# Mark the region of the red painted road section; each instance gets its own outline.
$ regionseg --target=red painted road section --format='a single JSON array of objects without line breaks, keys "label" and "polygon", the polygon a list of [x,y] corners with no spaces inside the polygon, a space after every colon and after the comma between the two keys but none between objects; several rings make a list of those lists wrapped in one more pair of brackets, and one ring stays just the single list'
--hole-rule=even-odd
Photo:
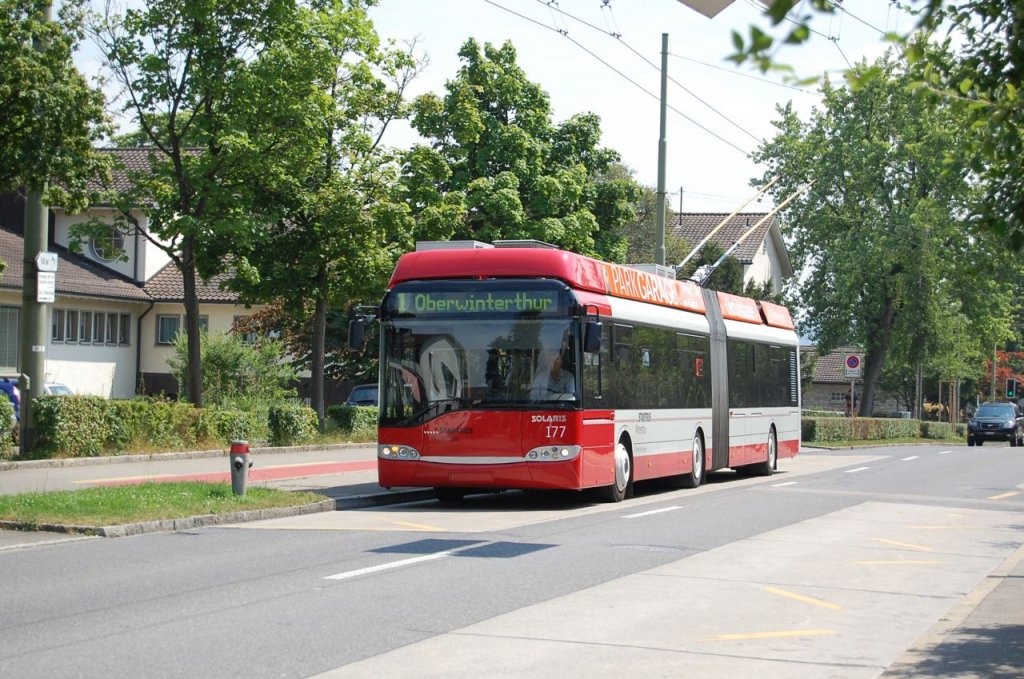
[{"label": "red painted road section", "polygon": [[[377,465],[376,460],[365,460],[363,461],[300,464],[266,468],[254,467],[249,470],[248,479],[252,482],[275,480],[375,470]],[[139,484],[149,482],[195,481],[216,483],[221,482],[231,482],[231,471],[219,472],[179,475],[160,475],[89,481],[89,485],[102,486],[113,486]]]}]

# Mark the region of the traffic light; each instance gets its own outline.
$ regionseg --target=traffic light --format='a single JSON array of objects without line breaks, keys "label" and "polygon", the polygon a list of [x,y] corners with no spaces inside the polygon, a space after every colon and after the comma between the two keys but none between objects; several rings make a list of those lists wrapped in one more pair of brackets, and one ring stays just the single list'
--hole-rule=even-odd
[{"label": "traffic light", "polygon": [[1013,378],[1008,378],[1006,386],[1006,393],[1007,399],[1013,399],[1017,398],[1018,385],[1017,380]]}]

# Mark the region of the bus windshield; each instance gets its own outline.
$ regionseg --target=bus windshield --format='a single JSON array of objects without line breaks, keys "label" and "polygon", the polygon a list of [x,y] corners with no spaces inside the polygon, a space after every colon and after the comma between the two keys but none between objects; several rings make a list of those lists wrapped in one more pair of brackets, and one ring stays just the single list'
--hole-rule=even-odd
[{"label": "bus windshield", "polygon": [[456,410],[501,409],[570,409],[578,407],[579,321],[570,315],[492,311],[485,314],[459,314],[405,313],[397,311],[403,303],[400,297],[382,323],[382,333],[380,418],[382,426],[410,426]]}]

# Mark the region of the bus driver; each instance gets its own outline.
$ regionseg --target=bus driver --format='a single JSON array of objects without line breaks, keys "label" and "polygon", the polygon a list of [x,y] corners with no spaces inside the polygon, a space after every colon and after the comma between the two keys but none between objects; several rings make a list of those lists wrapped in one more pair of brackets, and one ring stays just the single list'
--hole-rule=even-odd
[{"label": "bus driver", "polygon": [[575,400],[575,378],[571,371],[562,369],[562,353],[558,352],[553,355],[549,354],[545,355],[541,363],[541,367],[535,376],[530,389],[530,393],[533,398],[540,400]]}]

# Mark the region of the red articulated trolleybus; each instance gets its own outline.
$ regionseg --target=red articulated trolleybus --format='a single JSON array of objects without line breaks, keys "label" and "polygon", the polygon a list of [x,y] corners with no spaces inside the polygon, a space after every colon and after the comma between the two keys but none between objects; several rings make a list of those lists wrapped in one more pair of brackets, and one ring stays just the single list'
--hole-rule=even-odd
[{"label": "red articulated trolleybus", "polygon": [[699,286],[530,242],[514,241],[492,244],[457,242],[423,243],[399,260],[379,309],[381,325],[378,461],[379,483],[384,487],[434,487],[441,499],[458,500],[470,491],[510,489],[597,489],[607,501],[618,502],[631,494],[633,482],[667,476],[683,487],[698,487],[708,471],[726,468],[766,475],[774,473],[778,458],[796,456],[800,441],[800,398],[798,338],[786,307],[704,289]]}]

